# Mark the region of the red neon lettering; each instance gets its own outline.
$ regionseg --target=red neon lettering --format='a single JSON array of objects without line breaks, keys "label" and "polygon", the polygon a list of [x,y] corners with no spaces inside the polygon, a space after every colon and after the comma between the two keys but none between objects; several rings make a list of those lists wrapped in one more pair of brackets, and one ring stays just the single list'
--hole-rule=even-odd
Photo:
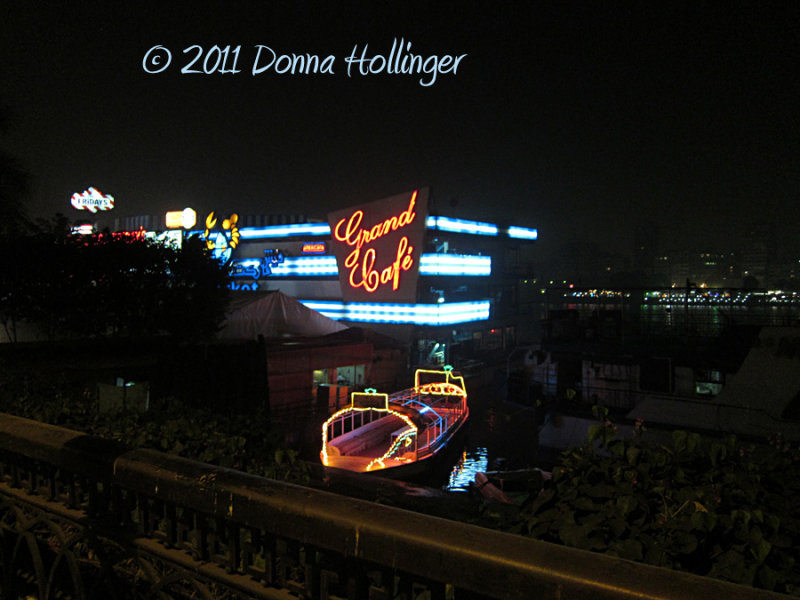
[{"label": "red neon lettering", "polygon": [[409,245],[408,237],[404,236],[399,240],[395,259],[390,265],[379,272],[375,268],[377,256],[375,248],[369,248],[361,255],[361,248],[388,234],[412,223],[417,215],[414,210],[417,194],[415,190],[410,199],[407,209],[369,228],[362,227],[364,212],[358,209],[353,214],[338,221],[334,227],[333,236],[337,241],[344,243],[354,248],[344,260],[345,267],[350,270],[349,283],[352,288],[362,287],[369,293],[375,292],[379,286],[391,283],[392,291],[399,288],[401,272],[408,271],[414,266],[413,247]]},{"label": "red neon lettering", "polygon": [[363,263],[361,266],[361,281],[356,283],[355,278],[357,274],[359,265],[357,263],[352,266],[349,279],[351,287],[364,287],[365,290],[371,293],[375,291],[379,284],[379,275],[373,268],[376,256],[375,250],[371,248],[365,251]]},{"label": "red neon lettering", "polygon": [[370,243],[389,233],[410,224],[414,221],[416,214],[414,210],[417,194],[415,190],[412,195],[407,209],[401,213],[373,226],[369,230],[360,227],[364,217],[364,212],[360,210],[355,211],[349,218],[342,218],[336,225],[334,229],[334,238],[339,241],[355,247],[346,260],[346,264],[357,261],[363,245]]},{"label": "red neon lettering", "polygon": [[[398,245],[395,261],[390,265],[379,272],[375,270],[374,266],[376,258],[375,248],[368,249],[364,254],[362,264],[355,261],[346,264],[350,269],[349,284],[354,288],[363,287],[366,292],[374,293],[380,285],[391,283],[394,292],[399,288],[401,272],[409,271],[413,267],[414,261],[412,254],[415,247],[409,245],[408,238],[404,236],[400,241]],[[360,274],[360,281],[356,279]],[[352,252],[348,259],[353,256]]]}]

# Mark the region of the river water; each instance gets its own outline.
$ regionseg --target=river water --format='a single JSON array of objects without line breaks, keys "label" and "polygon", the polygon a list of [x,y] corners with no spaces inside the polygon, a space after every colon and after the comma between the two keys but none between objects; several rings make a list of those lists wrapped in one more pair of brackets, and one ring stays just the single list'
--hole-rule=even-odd
[{"label": "river water", "polygon": [[532,408],[515,405],[505,401],[504,373],[498,370],[488,381],[475,387],[468,386],[470,416],[466,433],[461,440],[460,451],[454,452],[447,471],[434,474],[428,484],[449,491],[466,492],[476,473],[491,470],[506,470],[548,466],[540,459],[538,446],[536,415]]},{"label": "river water", "polygon": [[[469,395],[470,417],[469,427],[460,453],[456,453],[450,464],[449,472],[437,474],[429,481],[429,485],[451,491],[467,491],[477,472],[491,470],[510,470],[536,467],[549,470],[557,458],[552,452],[539,451],[537,435],[537,416],[534,409],[506,402],[505,374],[502,366],[494,373],[488,373],[483,381],[467,385]],[[641,334],[670,334],[685,333],[688,329],[699,335],[718,335],[733,324],[768,326],[785,326],[797,323],[800,318],[799,305],[716,306],[654,305],[642,304],[635,307],[608,303],[601,308],[619,311],[635,323],[634,328]],[[575,309],[585,319],[601,306],[589,304],[565,304],[559,308]]]}]

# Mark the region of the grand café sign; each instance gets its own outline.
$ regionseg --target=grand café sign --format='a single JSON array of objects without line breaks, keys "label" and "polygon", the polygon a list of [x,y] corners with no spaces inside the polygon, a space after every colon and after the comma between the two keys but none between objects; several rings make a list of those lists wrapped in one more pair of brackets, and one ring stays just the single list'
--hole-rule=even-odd
[{"label": "grand caf\u00e9 sign", "polygon": [[332,213],[328,217],[332,234],[331,247],[337,259],[344,301],[356,301],[412,303],[416,302],[416,289],[428,207],[429,189],[425,188]]}]

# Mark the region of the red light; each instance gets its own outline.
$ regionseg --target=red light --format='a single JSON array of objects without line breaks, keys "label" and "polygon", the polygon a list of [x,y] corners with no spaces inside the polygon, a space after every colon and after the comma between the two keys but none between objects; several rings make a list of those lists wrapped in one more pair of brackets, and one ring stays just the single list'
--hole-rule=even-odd
[{"label": "red light", "polygon": [[408,207],[398,215],[393,216],[367,229],[361,227],[364,216],[363,210],[357,210],[348,217],[340,219],[333,230],[333,238],[354,248],[347,256],[344,262],[346,268],[350,269],[349,283],[352,288],[362,287],[368,292],[373,293],[382,285],[391,283],[393,290],[398,290],[400,271],[410,271],[414,263],[413,253],[414,247],[409,244],[408,236],[404,236],[399,240],[395,260],[387,267],[379,271],[374,268],[377,256],[375,247],[368,248],[362,255],[361,250],[363,246],[412,223],[416,216],[414,209],[418,191],[414,191],[411,196]]},{"label": "red light", "polygon": [[326,248],[325,243],[305,243],[302,248],[302,253],[307,254],[321,254],[326,252]]}]

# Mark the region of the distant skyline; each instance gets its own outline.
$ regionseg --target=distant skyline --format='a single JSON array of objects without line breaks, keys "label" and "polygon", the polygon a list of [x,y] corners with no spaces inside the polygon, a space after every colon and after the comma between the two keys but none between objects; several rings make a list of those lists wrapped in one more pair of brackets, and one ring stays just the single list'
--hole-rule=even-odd
[{"label": "distant skyline", "polygon": [[[489,221],[511,221],[540,230],[542,253],[556,254],[564,243],[597,242],[617,252],[631,252],[637,227],[648,221],[658,224],[663,247],[732,248],[751,222],[773,221],[780,244],[800,253],[800,112],[800,45],[797,41],[800,6],[794,3],[682,3],[408,2],[197,2],[188,9],[156,3],[35,3],[12,1],[0,8],[0,102],[8,116],[8,131],[1,142],[33,175],[29,209],[34,216],[83,216],[69,206],[70,196],[93,186],[115,197],[114,215],[156,214],[191,206],[203,211],[324,216],[331,211],[429,185],[440,212]],[[430,74],[362,74],[352,58],[389,55],[403,40],[405,50],[445,66],[433,82]],[[252,75],[271,55],[264,49],[255,65],[259,45],[280,54],[315,55],[328,66],[310,74],[276,74],[274,66]],[[212,46],[229,47],[227,66],[238,46],[238,73],[180,74],[199,50],[182,51],[195,44],[203,48],[195,68],[216,63]],[[172,51],[172,64],[159,74],[146,73],[148,51],[157,45]],[[455,72],[447,72],[447,55],[460,59]]]}]

